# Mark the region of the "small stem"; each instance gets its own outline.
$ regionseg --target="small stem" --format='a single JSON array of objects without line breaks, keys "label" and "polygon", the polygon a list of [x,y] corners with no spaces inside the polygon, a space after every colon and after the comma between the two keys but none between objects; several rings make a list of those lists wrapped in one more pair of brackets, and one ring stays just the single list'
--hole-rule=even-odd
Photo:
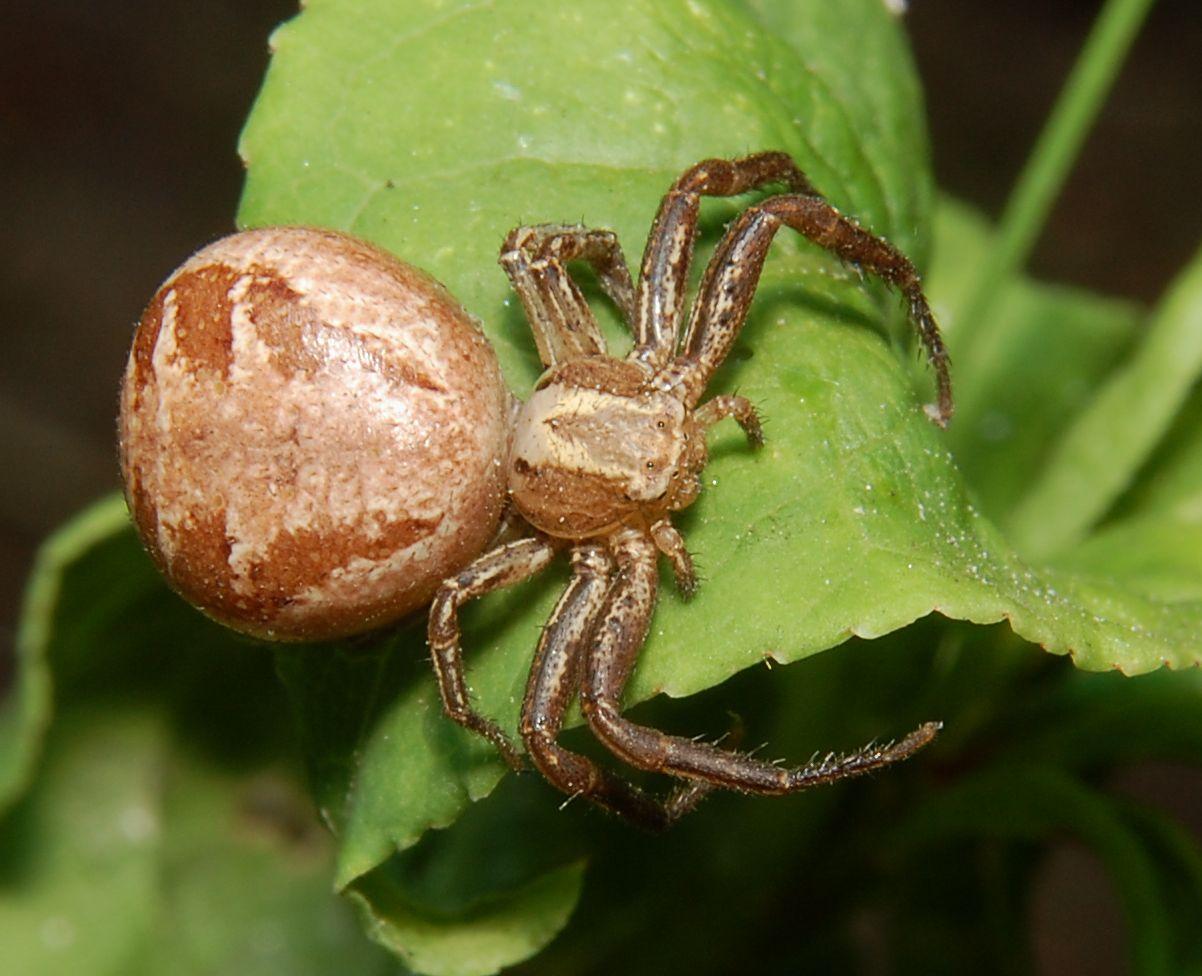
[{"label": "small stem", "polygon": [[981,334],[981,325],[993,305],[1000,286],[1025,263],[1045,223],[1049,210],[1064,182],[1139,29],[1154,0],[1107,0],[1089,35],[1070,76],[1020,176],[1003,213],[992,250],[960,315],[958,355],[965,355],[964,347]]}]

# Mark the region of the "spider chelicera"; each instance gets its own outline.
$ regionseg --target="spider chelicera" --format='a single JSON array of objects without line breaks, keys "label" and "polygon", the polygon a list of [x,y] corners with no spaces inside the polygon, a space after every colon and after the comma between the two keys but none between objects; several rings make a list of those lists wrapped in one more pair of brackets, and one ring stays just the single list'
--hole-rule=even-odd
[{"label": "spider chelicera", "polygon": [[[462,660],[458,612],[465,602],[535,575],[563,549],[570,550],[572,576],[538,642],[521,711],[520,733],[531,760],[552,785],[652,830],[669,826],[716,786],[756,794],[783,794],[865,773],[910,756],[934,738],[939,724],[926,723],[895,743],[788,769],[744,753],[642,727],[622,716],[621,696],[644,642],[656,602],[659,553],[667,557],[682,595],[691,596],[697,583],[689,553],[669,516],[696,500],[707,455],[705,431],[727,417],[739,423],[753,447],[762,444],[761,425],[749,400],[725,394],[700,402],[711,376],[728,355],[747,315],[771,240],[784,225],[901,291],[937,378],[938,398],[927,414],[944,426],[953,411],[946,352],[913,266],[896,248],[844,217],[817,192],[787,154],[769,151],[733,160],[708,159],[688,169],[671,185],[660,206],[646,245],[636,288],[614,233],[567,225],[520,227],[507,237],[499,259],[525,309],[545,371],[516,418],[507,474],[510,505],[532,532],[487,552],[441,586],[430,609],[428,635],[445,711],[453,720],[490,740],[513,768],[522,768],[524,758],[502,729],[471,706]],[[780,183],[789,190],[748,207],[728,226],[702,278],[686,323],[685,294],[702,196],[728,197]],[[631,766],[677,778],[680,785],[661,799],[557,743],[569,704],[576,695],[591,731],[609,751]],[[634,348],[625,359],[611,357],[587,302],[565,267],[572,261],[587,261],[634,334]]]}]

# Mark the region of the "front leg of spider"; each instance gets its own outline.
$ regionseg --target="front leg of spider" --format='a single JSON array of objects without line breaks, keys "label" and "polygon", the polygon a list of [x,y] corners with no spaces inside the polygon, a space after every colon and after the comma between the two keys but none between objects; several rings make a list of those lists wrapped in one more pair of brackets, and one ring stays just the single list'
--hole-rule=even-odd
[{"label": "front leg of spider", "polygon": [[605,354],[605,343],[592,313],[580,290],[566,269],[568,261],[586,261],[592,266],[602,287],[616,305],[628,324],[634,316],[634,287],[618,240],[612,232],[571,225],[547,224],[513,229],[503,243],[499,259],[522,303],[545,368],[567,360]]},{"label": "front leg of spider", "polygon": [[[771,197],[745,210],[728,228],[705,271],[675,360],[665,372],[664,382],[685,387],[685,400],[695,406],[717,367],[724,361],[745,321],[772,240],[782,226],[788,226],[850,264],[877,277],[904,295],[911,320],[937,378],[937,402],[925,408],[930,420],[946,428],[954,411],[947,352],[913,265],[900,251],[848,219],[812,189]],[[730,166],[738,170],[749,160],[709,161],[694,167],[705,172]],[[783,178],[790,168],[777,161],[782,168],[776,179],[797,186],[795,181]]]}]

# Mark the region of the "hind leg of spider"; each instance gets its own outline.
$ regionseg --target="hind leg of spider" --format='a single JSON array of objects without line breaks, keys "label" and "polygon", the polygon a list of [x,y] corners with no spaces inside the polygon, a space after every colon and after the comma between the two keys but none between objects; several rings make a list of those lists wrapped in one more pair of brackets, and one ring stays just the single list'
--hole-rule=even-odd
[{"label": "hind leg of spider", "polygon": [[761,794],[783,794],[860,775],[909,757],[935,738],[939,723],[926,723],[894,745],[869,746],[856,752],[791,769],[702,742],[670,735],[630,722],[621,715],[621,695],[645,638],[655,600],[657,575],[655,546],[642,532],[633,529],[621,531],[610,542],[618,570],[597,625],[581,688],[582,706],[592,731],[611,751],[635,767],[687,779],[699,780],[732,790]]},{"label": "hind leg of spider", "polygon": [[524,766],[522,756],[504,732],[492,721],[482,716],[472,708],[464,671],[458,619],[459,609],[467,602],[494,590],[520,582],[546,567],[557,550],[556,545],[544,537],[535,536],[507,543],[481,556],[456,576],[444,581],[434,598],[428,618],[428,640],[445,713],[459,724],[491,741],[512,768],[521,770]]},{"label": "hind leg of spider", "polygon": [[583,757],[564,748],[557,743],[568,706],[578,689],[580,664],[611,583],[613,561],[601,544],[588,543],[577,546],[572,555],[573,576],[540,639],[522,708],[521,733],[533,763],[551,784],[572,798],[578,796],[617,815],[635,825],[653,831],[662,831],[694,808],[711,788],[708,784],[687,784],[660,801]]}]

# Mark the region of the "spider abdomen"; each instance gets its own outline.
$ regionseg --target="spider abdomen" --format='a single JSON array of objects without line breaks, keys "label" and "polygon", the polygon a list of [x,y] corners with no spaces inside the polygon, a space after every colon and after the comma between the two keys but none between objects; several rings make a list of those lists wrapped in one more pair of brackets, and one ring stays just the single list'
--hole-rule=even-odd
[{"label": "spider abdomen", "polygon": [[681,507],[679,489],[696,462],[695,443],[702,439],[684,404],[677,397],[651,387],[643,367],[603,356],[570,362],[547,372],[517,417],[509,468],[509,493],[523,516],[540,530],[555,536],[578,539],[608,533],[620,524],[655,520],[671,509]]},{"label": "spider abdomen", "polygon": [[155,295],[138,328],[122,391],[121,459],[131,511],[150,555],[178,591],[207,614],[243,632],[279,640],[326,639],[383,625],[426,603],[441,581],[480,552],[494,533],[504,499],[502,466],[508,439],[509,396],[491,348],[475,324],[443,288],[424,274],[365,242],[331,231],[286,226],[242,232],[205,247],[174,273]]}]

